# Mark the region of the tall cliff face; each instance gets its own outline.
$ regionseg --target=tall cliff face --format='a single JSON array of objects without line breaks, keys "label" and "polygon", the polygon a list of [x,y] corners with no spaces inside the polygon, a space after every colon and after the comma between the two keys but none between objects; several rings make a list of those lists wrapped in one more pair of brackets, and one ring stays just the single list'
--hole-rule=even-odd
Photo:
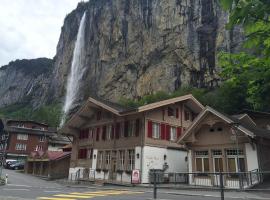
[{"label": "tall cliff face", "polygon": [[227,17],[218,4],[216,0],[92,0],[86,3],[80,3],[76,9],[66,17],[58,45],[53,82],[51,89],[52,97],[57,98],[65,95],[67,77],[69,73],[72,59],[72,54],[80,20],[86,10],[86,32],[85,36],[86,44],[85,64],[87,68],[80,96],[82,100],[91,94],[95,94],[104,98],[117,101],[122,96],[130,98],[136,98],[159,90],[171,92],[186,84],[197,87],[213,87],[218,83],[217,50],[232,50],[236,45],[238,41],[234,39],[233,32],[229,33],[225,28]]},{"label": "tall cliff face", "polygon": [[30,105],[34,108],[38,107],[43,104],[46,100],[53,67],[53,60],[45,58],[37,58],[39,59],[23,60],[18,60],[11,62],[7,65],[0,68],[0,108],[10,105],[15,104],[25,104]]}]

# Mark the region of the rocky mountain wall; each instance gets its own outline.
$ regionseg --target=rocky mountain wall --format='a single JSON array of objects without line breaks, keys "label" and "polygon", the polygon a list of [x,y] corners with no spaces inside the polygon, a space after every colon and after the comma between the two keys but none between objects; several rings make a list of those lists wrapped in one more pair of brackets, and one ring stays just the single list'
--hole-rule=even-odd
[{"label": "rocky mountain wall", "polygon": [[23,60],[18,60],[11,62],[7,65],[0,68],[0,108],[14,104],[22,104],[31,105],[34,109],[42,105],[46,102],[49,85],[51,78],[52,71],[53,65],[53,60],[45,58],[37,58],[39,59]]},{"label": "rocky mountain wall", "polygon": [[158,91],[172,92],[182,86],[189,85],[196,87],[216,87],[220,78],[216,75],[219,70],[217,60],[217,51],[222,50],[231,51],[237,46],[240,37],[235,39],[236,32],[224,30],[228,15],[222,11],[217,0],[92,0],[86,3],[80,3],[76,9],[66,17],[57,48],[56,60],[50,92],[52,98],[59,98],[65,95],[67,77],[69,73],[72,59],[72,54],[80,20],[86,10],[86,50],[85,61],[86,71],[81,89],[80,100],[84,99],[93,94],[112,100],[117,101],[120,97],[135,98]]}]

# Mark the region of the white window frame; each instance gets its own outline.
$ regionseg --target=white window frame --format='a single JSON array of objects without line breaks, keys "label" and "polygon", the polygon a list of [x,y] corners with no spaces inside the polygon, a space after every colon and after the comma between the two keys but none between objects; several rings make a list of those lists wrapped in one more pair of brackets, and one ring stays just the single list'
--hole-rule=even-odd
[{"label": "white window frame", "polygon": [[17,140],[28,140],[28,134],[17,134]]},{"label": "white window frame", "polygon": [[[210,162],[209,153],[207,150],[202,150],[200,151],[195,151],[195,164],[196,172],[201,173],[208,173],[210,170],[210,165],[209,160]],[[202,171],[198,171],[197,168],[197,159],[201,159],[201,161]],[[207,171],[205,171],[205,167],[204,164],[206,159],[208,159],[208,164],[209,170]]]},{"label": "white window frame", "polygon": [[15,150],[21,151],[25,151],[27,147],[27,145],[26,144],[16,143]]},{"label": "white window frame", "polygon": [[112,126],[113,125],[108,125],[106,131],[106,140],[111,140]]},{"label": "white window frame", "polygon": [[46,140],[46,136],[39,136],[39,142],[44,142]]},{"label": "white window frame", "polygon": [[128,170],[132,170],[135,169],[135,150],[133,149],[129,150],[128,151]]},{"label": "white window frame", "polygon": [[[245,157],[243,149],[239,149],[238,152],[238,157],[237,155],[237,149],[226,149],[226,158],[227,170],[229,170],[229,164],[228,159],[234,159],[235,163],[235,169],[236,167],[235,172],[237,173],[240,171],[237,169],[241,168],[237,166],[240,164],[238,162],[238,158],[244,159],[244,161],[245,161]],[[230,151],[236,151],[235,153],[236,153],[235,155],[233,154],[228,155],[228,151],[232,150]],[[247,167],[245,162],[245,167],[245,168]]]},{"label": "white window frame", "polygon": [[153,122],[152,127],[152,137],[156,139],[160,139],[161,138],[161,134],[160,125],[159,123]]},{"label": "white window frame", "polygon": [[43,151],[43,146],[41,145],[36,145],[35,151]]},{"label": "white window frame", "polygon": [[120,164],[120,168],[119,166],[120,170],[124,170],[125,166],[125,150],[120,150],[119,152]]},{"label": "white window frame", "polygon": [[170,128],[170,141],[175,141],[177,138],[177,128],[172,126]]}]

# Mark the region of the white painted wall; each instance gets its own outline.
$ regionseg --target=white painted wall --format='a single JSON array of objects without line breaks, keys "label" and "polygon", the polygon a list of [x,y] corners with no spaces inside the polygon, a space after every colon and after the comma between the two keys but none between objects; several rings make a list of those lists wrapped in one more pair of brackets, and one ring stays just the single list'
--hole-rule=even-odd
[{"label": "white painted wall", "polygon": [[97,165],[97,160],[98,150],[97,149],[93,149],[93,155],[92,164],[92,168],[90,168],[95,170]]},{"label": "white painted wall", "polygon": [[[187,152],[185,151],[170,149],[156,147],[144,146],[143,149],[143,156],[142,183],[148,183],[149,181],[149,170],[152,169],[163,169],[163,164],[167,163],[169,167],[166,171],[167,172],[187,172],[188,168],[187,167],[187,163],[185,160],[186,155],[187,157]],[[166,160],[164,160],[164,155],[166,155]]]},{"label": "white painted wall", "polygon": [[255,143],[254,145],[254,149],[250,143],[246,143],[245,146],[246,153],[247,163],[247,171],[251,171],[259,168],[258,164],[257,149]]}]

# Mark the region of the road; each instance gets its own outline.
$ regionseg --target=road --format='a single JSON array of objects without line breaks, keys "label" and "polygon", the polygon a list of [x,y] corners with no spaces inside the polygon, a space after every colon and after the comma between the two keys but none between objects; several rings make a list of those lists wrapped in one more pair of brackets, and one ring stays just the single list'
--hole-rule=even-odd
[{"label": "road", "polygon": [[[8,184],[4,186],[0,186],[0,200],[28,200],[32,199],[47,200],[85,200],[89,199],[94,200],[135,200],[152,199],[153,197],[152,188],[147,188],[106,186],[95,186],[91,187],[81,186],[77,185],[69,186],[59,184],[56,182],[43,180],[33,176],[25,174],[10,170],[4,170],[3,173],[8,174]],[[199,200],[203,198],[205,200],[220,200],[219,193],[214,195],[192,196],[188,193],[180,195],[176,192],[160,189],[158,193],[158,199],[169,200]],[[237,198],[237,195],[232,198],[225,198],[225,200],[236,200]],[[269,198],[262,198],[259,200],[265,200]],[[245,199],[247,198],[239,198],[237,199]]]}]

